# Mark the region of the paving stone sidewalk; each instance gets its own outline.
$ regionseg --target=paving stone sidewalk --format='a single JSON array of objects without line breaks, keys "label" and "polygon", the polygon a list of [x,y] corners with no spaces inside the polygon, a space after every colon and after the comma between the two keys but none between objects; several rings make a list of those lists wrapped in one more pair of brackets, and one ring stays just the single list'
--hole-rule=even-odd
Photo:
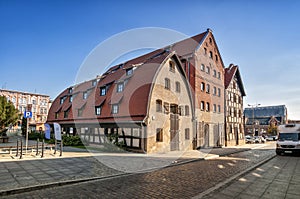
[{"label": "paving stone sidewalk", "polygon": [[35,152],[28,152],[22,159],[16,158],[14,154],[3,154],[0,157],[0,196],[8,194],[15,190],[20,191],[31,188],[42,187],[57,186],[64,183],[73,183],[77,181],[91,180],[96,179],[103,178],[115,175],[125,175],[128,173],[143,172],[168,166],[172,166],[192,161],[196,161],[213,158],[238,152],[248,150],[259,145],[245,145],[240,147],[222,148],[187,151],[185,153],[179,152],[171,152],[162,154],[154,155],[127,153],[91,153],[85,150],[65,146],[62,158],[57,154],[54,155],[48,151],[48,155],[43,158],[39,156],[35,156]]},{"label": "paving stone sidewalk", "polygon": [[295,156],[277,156],[264,164],[246,173],[245,175],[241,176],[220,188],[204,196],[203,198],[212,199],[217,199],[221,198],[228,199],[234,198],[241,199],[241,198],[248,199],[256,198],[269,199],[283,199],[283,198],[287,199],[300,198],[300,158]]}]

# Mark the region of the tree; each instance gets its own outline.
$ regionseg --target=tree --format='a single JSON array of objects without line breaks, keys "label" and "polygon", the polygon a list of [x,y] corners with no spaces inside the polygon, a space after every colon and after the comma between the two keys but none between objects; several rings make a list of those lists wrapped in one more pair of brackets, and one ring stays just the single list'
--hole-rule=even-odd
[{"label": "tree", "polygon": [[0,134],[5,133],[10,125],[14,125],[17,123],[19,116],[19,112],[14,106],[12,102],[8,101],[7,101],[6,97],[2,96],[0,96]]},{"label": "tree", "polygon": [[268,134],[273,135],[277,135],[278,130],[277,126],[273,125],[270,125],[267,130]]}]

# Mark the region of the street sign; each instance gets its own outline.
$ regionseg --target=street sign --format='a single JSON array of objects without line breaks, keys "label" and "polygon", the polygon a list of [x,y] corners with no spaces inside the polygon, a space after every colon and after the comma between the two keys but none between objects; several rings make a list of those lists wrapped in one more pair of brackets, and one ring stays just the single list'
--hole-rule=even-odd
[{"label": "street sign", "polygon": [[32,112],[30,111],[25,111],[24,114],[24,118],[32,118]]}]

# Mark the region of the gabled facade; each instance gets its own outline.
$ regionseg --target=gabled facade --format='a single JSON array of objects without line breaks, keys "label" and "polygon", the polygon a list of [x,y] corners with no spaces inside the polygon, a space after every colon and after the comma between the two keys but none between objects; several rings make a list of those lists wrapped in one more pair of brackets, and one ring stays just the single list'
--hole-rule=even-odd
[{"label": "gabled facade", "polygon": [[245,143],[244,134],[244,128],[243,105],[243,97],[246,96],[241,76],[237,65],[230,64],[228,68],[225,69],[225,104],[226,102],[225,109],[225,146],[231,146],[243,144]]},{"label": "gabled facade", "polygon": [[207,147],[213,147],[225,145],[224,118],[224,65],[214,37],[211,30],[207,28],[207,31],[198,35],[177,43],[171,46],[171,49],[176,51],[185,65],[185,70],[190,84],[194,94],[196,130],[195,135],[196,148]]},{"label": "gabled facade", "polygon": [[165,50],[158,50],[153,52],[113,67],[96,79],[85,82],[66,89],[54,101],[48,117],[48,122],[52,123],[56,122],[60,123],[64,132],[72,134],[78,134],[86,141],[90,143],[102,144],[110,137],[116,138],[115,142],[122,143],[126,148],[148,153],[178,150],[192,149],[193,117],[194,116],[192,95],[181,63],[176,54]]}]

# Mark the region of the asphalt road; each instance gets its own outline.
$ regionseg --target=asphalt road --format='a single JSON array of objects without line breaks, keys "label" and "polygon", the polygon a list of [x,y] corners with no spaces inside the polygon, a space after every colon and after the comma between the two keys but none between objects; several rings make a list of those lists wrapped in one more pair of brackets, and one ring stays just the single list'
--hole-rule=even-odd
[{"label": "asphalt road", "polygon": [[202,161],[197,161],[177,166],[164,168],[146,173],[133,174],[125,176],[115,177],[107,179],[92,181],[57,187],[6,196],[6,198],[93,198],[189,198],[196,197],[200,194],[231,177],[253,166],[274,155],[274,143],[264,147],[238,153],[225,157]]}]

